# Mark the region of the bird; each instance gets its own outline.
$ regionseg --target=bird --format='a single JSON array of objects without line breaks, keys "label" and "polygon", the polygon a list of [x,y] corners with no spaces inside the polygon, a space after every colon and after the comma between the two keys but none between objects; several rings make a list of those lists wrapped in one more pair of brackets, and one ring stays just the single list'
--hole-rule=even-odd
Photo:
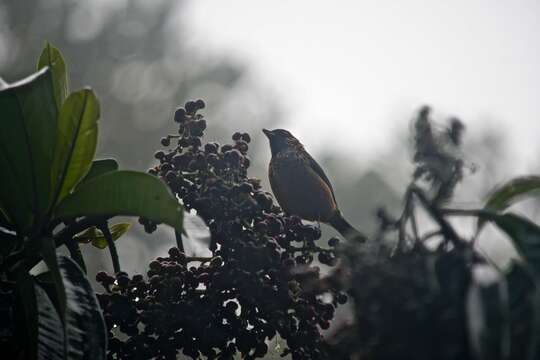
[{"label": "bird", "polygon": [[366,241],[366,236],[352,226],[343,216],[337,204],[333,188],[330,181],[321,167],[307,151],[297,138],[288,131],[283,129],[268,130],[263,128],[263,132],[269,140],[271,155],[268,171],[270,185],[278,203],[286,214],[294,215],[309,221],[316,221],[328,224],[338,231],[345,239],[362,242]]}]

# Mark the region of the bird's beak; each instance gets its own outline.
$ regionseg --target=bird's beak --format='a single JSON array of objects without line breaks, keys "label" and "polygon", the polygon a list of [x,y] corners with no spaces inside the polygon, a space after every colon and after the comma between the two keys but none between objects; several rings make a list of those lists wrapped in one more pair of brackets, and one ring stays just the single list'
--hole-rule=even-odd
[{"label": "bird's beak", "polygon": [[270,139],[273,135],[273,132],[269,130],[265,129],[262,130],[265,135]]}]

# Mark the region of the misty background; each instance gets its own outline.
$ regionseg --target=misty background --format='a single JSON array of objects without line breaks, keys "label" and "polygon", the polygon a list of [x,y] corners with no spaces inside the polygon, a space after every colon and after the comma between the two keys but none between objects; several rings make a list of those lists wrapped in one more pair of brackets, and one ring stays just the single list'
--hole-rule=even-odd
[{"label": "misty background", "polygon": [[[271,153],[260,129],[282,127],[294,133],[324,168],[334,187],[339,205],[352,223],[368,232],[375,230],[375,210],[382,205],[392,213],[399,210],[402,195],[411,173],[410,124],[421,105],[432,105],[436,119],[442,123],[454,115],[466,124],[464,151],[466,162],[474,169],[458,188],[453,207],[480,207],[487,192],[494,186],[517,175],[537,173],[540,102],[536,98],[540,91],[540,44],[536,40],[540,30],[540,3],[533,0],[516,2],[492,1],[339,1],[331,3],[250,1],[97,0],[93,1],[54,0],[28,1],[6,0],[0,1],[0,77],[10,83],[31,73],[46,39],[59,48],[66,58],[72,90],[88,85],[95,89],[102,104],[98,157],[117,157],[122,168],[145,170],[154,163],[153,153],[160,148],[160,137],[177,130],[172,120],[174,109],[188,100],[200,98],[206,101],[207,139],[227,143],[234,131],[248,131],[252,136],[250,154],[252,161],[251,175],[262,179],[269,191],[266,170]],[[134,227],[118,243],[121,264],[129,273],[144,273],[148,262],[174,244],[170,229],[163,227],[152,235],[144,234],[134,218]],[[493,229],[487,229],[479,244],[493,258],[502,263],[515,253]],[[91,279],[99,268],[111,269],[109,254],[84,245]],[[537,218],[538,206],[531,200],[521,207]],[[333,233],[323,225],[326,239]],[[461,220],[466,231],[468,222]]]}]

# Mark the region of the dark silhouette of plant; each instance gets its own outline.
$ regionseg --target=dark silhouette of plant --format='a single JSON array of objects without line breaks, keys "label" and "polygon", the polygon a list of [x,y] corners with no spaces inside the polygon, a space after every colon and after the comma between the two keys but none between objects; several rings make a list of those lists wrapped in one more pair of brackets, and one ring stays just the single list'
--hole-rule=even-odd
[{"label": "dark silhouette of plant", "polygon": [[[207,126],[206,119],[198,112],[206,106],[202,100],[188,102],[175,112],[174,119],[179,125],[179,135],[170,135],[161,139],[162,145],[168,148],[154,154],[161,163],[148,171],[162,179],[181,200],[187,212],[194,209],[210,228],[212,256],[207,258],[189,258],[183,252],[182,240],[178,237],[178,247],[169,249],[169,256],[158,258],[149,264],[148,278],[120,274],[115,278],[101,272],[96,278],[108,291],[99,295],[109,330],[110,341],[109,358],[152,358],[173,359],[179,351],[194,358],[228,359],[238,352],[246,359],[262,357],[268,352],[267,341],[277,335],[286,340],[288,347],[283,354],[290,353],[293,359],[328,359],[320,330],[328,328],[338,302],[346,301],[345,295],[329,289],[334,295],[333,300],[327,303],[317,296],[303,292],[302,285],[307,278],[318,279],[320,269],[313,264],[315,255],[321,263],[332,266],[336,264],[334,249],[338,239],[329,240],[330,248],[325,249],[315,243],[322,234],[317,226],[304,224],[296,217],[284,215],[268,193],[261,189],[260,180],[248,177],[250,134],[234,133],[232,144],[202,143],[201,139]],[[140,219],[148,232],[154,231],[156,225],[147,219]]]},{"label": "dark silhouette of plant", "polygon": [[[200,111],[206,106],[202,100],[189,101],[173,115],[179,132],[160,139],[164,149],[154,154],[159,163],[146,174],[119,170],[114,159],[94,160],[100,104],[90,88],[69,93],[65,63],[58,50],[47,44],[38,62],[38,72],[15,84],[0,83],[0,166],[4,171],[0,179],[0,352],[8,358],[101,359],[175,359],[182,353],[193,358],[223,359],[263,357],[269,353],[268,341],[278,335],[287,343],[282,355],[297,359],[538,359],[539,331],[540,227],[525,217],[507,210],[516,202],[536,195],[540,187],[540,176],[520,176],[494,189],[481,209],[451,208],[452,196],[467,168],[461,153],[463,124],[454,118],[443,129],[435,124],[427,107],[421,109],[414,123],[414,170],[398,219],[381,209],[377,213],[380,229],[365,244],[342,243],[335,237],[322,244],[320,228],[283,213],[257,179],[248,176],[250,134],[235,132],[231,144],[202,143],[207,123]],[[149,264],[146,276],[123,273],[113,240],[125,233],[130,224],[108,224],[114,215],[136,215],[147,232],[152,233],[160,222],[175,227],[177,246]],[[488,222],[508,236],[522,257],[503,270],[478,250],[475,243]],[[95,278],[106,290],[96,297],[86,277],[81,242],[109,249],[116,274],[98,273]],[[204,221],[210,234],[209,257],[191,256],[184,253],[184,242],[197,240],[183,234],[183,208]],[[353,299],[354,319],[323,339],[322,332],[330,327],[337,306]],[[468,236],[450,220],[456,216],[474,219],[474,231]],[[65,245],[71,256],[57,255],[57,248]],[[48,270],[38,273],[35,264],[44,261]],[[319,263],[330,268],[331,274],[322,276]]]},{"label": "dark silhouette of plant", "polygon": [[[538,272],[539,260],[537,250],[540,244],[540,228],[525,218],[511,213],[500,213],[521,197],[533,195],[540,186],[540,178],[536,176],[518,178],[494,190],[483,210],[469,210],[444,208],[450,201],[455,187],[463,175],[463,161],[458,154],[463,126],[457,119],[451,119],[449,127],[439,131],[430,117],[430,109],[424,106],[420,111],[414,125],[414,160],[417,166],[405,195],[403,211],[398,219],[392,219],[383,209],[378,212],[380,226],[376,238],[365,247],[347,243],[339,253],[350,273],[345,279],[342,273],[335,273],[320,281],[314,288],[319,291],[326,290],[325,284],[338,282],[347,289],[354,301],[355,323],[340,329],[330,340],[335,358],[348,358],[355,356],[371,359],[537,359],[537,339],[536,334],[539,324],[536,318]],[[475,241],[486,221],[490,221],[510,237],[523,255],[524,263],[515,262],[507,269],[500,269],[474,247]],[[471,216],[477,218],[477,229],[472,238],[465,238],[449,220],[454,216]],[[427,223],[417,221],[420,211],[428,215],[436,230],[422,230]],[[491,274],[491,281],[480,275]]]},{"label": "dark silhouette of plant", "polygon": [[[85,274],[87,268],[78,243],[90,243],[100,248],[109,248],[115,271],[120,272],[120,261],[113,241],[126,231],[130,224],[116,224],[109,228],[108,220],[117,215],[142,215],[153,220],[166,223],[181,231],[183,212],[177,200],[159,180],[145,173],[118,170],[118,164],[112,159],[94,160],[98,134],[99,102],[93,91],[88,88],[70,93],[65,63],[59,51],[47,43],[37,63],[37,72],[23,80],[12,84],[0,84],[0,166],[2,173],[0,180],[0,293],[2,320],[0,324],[0,352],[4,358],[31,359],[105,359],[107,340],[104,320],[93,290]],[[56,249],[63,246],[68,249],[70,257],[58,254]],[[40,272],[35,266],[43,261],[48,269]]]}]

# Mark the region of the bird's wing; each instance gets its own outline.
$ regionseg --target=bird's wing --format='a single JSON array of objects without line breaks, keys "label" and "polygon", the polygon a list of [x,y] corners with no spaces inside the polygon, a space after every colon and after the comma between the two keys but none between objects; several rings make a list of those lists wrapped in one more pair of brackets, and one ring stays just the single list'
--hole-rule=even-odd
[{"label": "bird's wing", "polygon": [[315,172],[325,183],[329,188],[331,192],[333,200],[337,204],[335,197],[334,191],[329,179],[328,178],[321,167],[316,161],[316,160],[311,157],[307,152],[305,152],[309,165]]}]

